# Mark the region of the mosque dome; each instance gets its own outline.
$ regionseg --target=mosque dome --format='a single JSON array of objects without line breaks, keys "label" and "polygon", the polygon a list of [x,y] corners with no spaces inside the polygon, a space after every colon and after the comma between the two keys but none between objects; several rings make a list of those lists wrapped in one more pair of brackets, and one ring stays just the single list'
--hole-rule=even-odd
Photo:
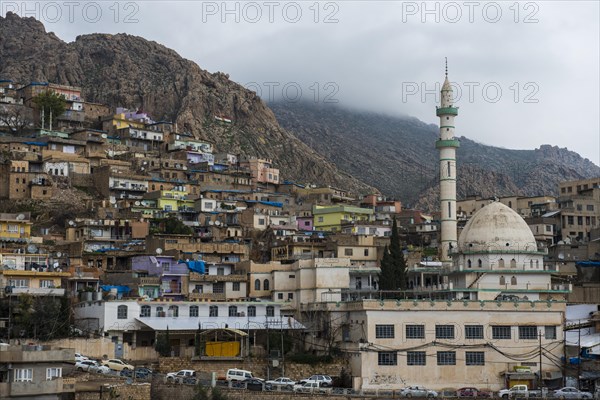
[{"label": "mosque dome", "polygon": [[471,218],[463,229],[458,242],[459,252],[487,252],[492,253],[496,252],[500,253],[509,252],[526,252],[537,251],[537,246],[535,238],[530,228],[520,215],[506,205],[496,201],[478,210]]}]

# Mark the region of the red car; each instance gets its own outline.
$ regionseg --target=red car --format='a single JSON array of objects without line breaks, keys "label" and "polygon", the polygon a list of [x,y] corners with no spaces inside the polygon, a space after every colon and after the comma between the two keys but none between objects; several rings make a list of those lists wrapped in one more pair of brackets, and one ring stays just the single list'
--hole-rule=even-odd
[{"label": "red car", "polygon": [[461,388],[457,390],[457,396],[460,397],[472,397],[487,398],[491,397],[491,392],[483,390],[478,389],[473,387],[464,387],[466,388]]}]

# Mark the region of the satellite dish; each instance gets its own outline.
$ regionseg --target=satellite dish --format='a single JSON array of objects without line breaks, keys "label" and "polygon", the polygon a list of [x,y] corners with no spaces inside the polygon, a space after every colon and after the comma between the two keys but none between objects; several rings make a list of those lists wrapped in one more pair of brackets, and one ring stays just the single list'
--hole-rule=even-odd
[{"label": "satellite dish", "polygon": [[25,215],[24,214],[20,214],[18,215],[17,215],[16,219],[20,221],[25,219]]},{"label": "satellite dish", "polygon": [[162,248],[158,248],[155,250],[156,254],[160,254],[158,255],[162,254],[163,250]]},{"label": "satellite dish", "polygon": [[566,257],[564,257],[564,253],[562,252],[561,251],[558,255],[558,259],[562,260]]},{"label": "satellite dish", "polygon": [[68,223],[70,226],[75,226],[75,222],[73,220],[69,220]]},{"label": "satellite dish", "polygon": [[220,226],[221,224],[221,222],[220,221],[216,221],[213,223],[217,226]]},{"label": "satellite dish", "polygon": [[149,162],[145,161],[144,160],[143,165],[147,165],[148,163]]},{"label": "satellite dish", "polygon": [[27,252],[31,253],[35,253],[39,250],[38,249],[34,244],[29,244],[27,247]]},{"label": "satellite dish", "polygon": [[104,133],[100,135],[102,136],[101,137],[104,139],[105,139],[109,136],[105,133]]},{"label": "satellite dish", "polygon": [[135,201],[135,203],[134,203],[136,206],[140,206],[141,202],[140,204],[140,201]]},{"label": "satellite dish", "polygon": [[213,224],[214,226],[215,222],[211,220],[207,223],[212,226]]},{"label": "satellite dish", "polygon": [[110,201],[111,204],[115,204],[117,202],[115,198],[113,197],[111,197],[109,201]]},{"label": "satellite dish", "polygon": [[62,255],[62,253],[61,252],[57,252],[56,255],[57,257],[61,257]]},{"label": "satellite dish", "polygon": [[183,166],[183,170],[187,170],[188,169],[187,166]]}]

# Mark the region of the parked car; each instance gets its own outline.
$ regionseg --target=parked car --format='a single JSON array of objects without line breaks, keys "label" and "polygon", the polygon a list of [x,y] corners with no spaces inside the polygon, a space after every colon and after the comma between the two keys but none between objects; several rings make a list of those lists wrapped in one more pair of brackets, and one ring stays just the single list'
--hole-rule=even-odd
[{"label": "parked car", "polygon": [[134,366],[126,363],[121,360],[117,359],[107,359],[109,360],[104,360],[102,361],[102,365],[104,365],[115,371],[120,371],[124,369],[127,369],[134,370]]},{"label": "parked car", "polygon": [[312,375],[311,377],[299,381],[300,384],[309,383],[319,383],[321,388],[322,387],[332,387],[333,385],[333,381],[331,377],[327,375]]},{"label": "parked car", "polygon": [[196,384],[196,370],[181,370],[177,372],[167,373],[166,378],[167,382],[172,383],[177,383]]},{"label": "parked car", "polygon": [[276,387],[285,388],[291,390],[295,386],[296,382],[286,377],[281,377],[273,380],[269,380],[265,382],[266,386],[267,389],[276,388]]},{"label": "parked car", "polygon": [[79,353],[75,353],[75,361],[77,362],[90,359],[88,357],[83,355]]},{"label": "parked car", "polygon": [[515,385],[509,389],[503,389],[498,392],[498,397],[505,399],[517,397],[537,397],[541,396],[541,390],[529,390],[527,385],[521,384],[519,385]]},{"label": "parked car", "polygon": [[106,365],[102,365],[98,364],[96,365],[90,366],[88,370],[91,373],[105,374],[109,374],[113,371]]},{"label": "parked car", "polygon": [[472,387],[465,387],[457,390],[457,397],[491,397],[491,393],[488,391],[482,390]]},{"label": "parked car", "polygon": [[229,381],[245,381],[243,380],[254,378],[254,377],[250,371],[238,369],[228,369],[226,373],[226,380]]},{"label": "parked car", "polygon": [[426,397],[431,398],[439,396],[436,391],[427,389],[422,386],[410,386],[405,388],[401,389],[400,394],[403,397]]},{"label": "parked car", "polygon": [[584,392],[574,387],[564,387],[554,391],[554,397],[561,399],[592,399],[593,397],[592,393],[588,392]]},{"label": "parked car", "polygon": [[320,383],[322,382],[313,381],[311,382],[307,382],[302,384],[298,384],[294,386],[294,392],[299,393],[327,393],[329,389],[328,389]]},{"label": "parked car", "polygon": [[245,383],[246,387],[248,390],[257,391],[263,391],[265,386],[265,384],[261,379],[255,378],[250,378],[243,381],[241,382]]},{"label": "parked car", "polygon": [[129,377],[133,377],[134,375],[136,379],[148,379],[153,373],[154,372],[150,369],[145,367],[138,367],[133,370],[133,371],[129,369],[124,369],[120,372],[120,376]]},{"label": "parked car", "polygon": [[90,367],[94,366],[96,367],[100,365],[96,362],[97,361],[86,359],[82,360],[75,363],[75,369],[79,371],[89,371]]}]

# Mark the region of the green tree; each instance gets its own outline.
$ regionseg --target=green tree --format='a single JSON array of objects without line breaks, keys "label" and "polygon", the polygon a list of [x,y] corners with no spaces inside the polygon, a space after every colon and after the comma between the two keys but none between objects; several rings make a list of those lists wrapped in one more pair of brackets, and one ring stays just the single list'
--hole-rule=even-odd
[{"label": "green tree", "polygon": [[163,357],[169,357],[171,354],[171,350],[169,329],[167,325],[166,333],[158,333],[155,345],[155,350]]},{"label": "green tree", "polygon": [[192,235],[194,232],[191,227],[185,225],[182,221],[177,218],[173,217],[169,217],[163,221],[164,233],[169,234],[179,234]]},{"label": "green tree", "polygon": [[41,93],[34,98],[33,101],[38,107],[41,114],[43,110],[44,118],[44,125],[49,126],[50,122],[50,118],[52,115],[52,120],[55,120],[61,115],[65,112],[67,106],[65,98],[53,91],[48,90]]},{"label": "green tree", "polygon": [[390,241],[390,245],[385,247],[381,262],[381,271],[379,275],[379,285],[381,290],[406,290],[406,260],[403,253],[399,236],[396,219],[394,217]]},{"label": "green tree", "polygon": [[395,285],[395,279],[393,267],[390,252],[388,246],[385,246],[382,258],[380,265],[379,284],[379,288],[384,291],[391,290],[397,290],[397,287]]}]

